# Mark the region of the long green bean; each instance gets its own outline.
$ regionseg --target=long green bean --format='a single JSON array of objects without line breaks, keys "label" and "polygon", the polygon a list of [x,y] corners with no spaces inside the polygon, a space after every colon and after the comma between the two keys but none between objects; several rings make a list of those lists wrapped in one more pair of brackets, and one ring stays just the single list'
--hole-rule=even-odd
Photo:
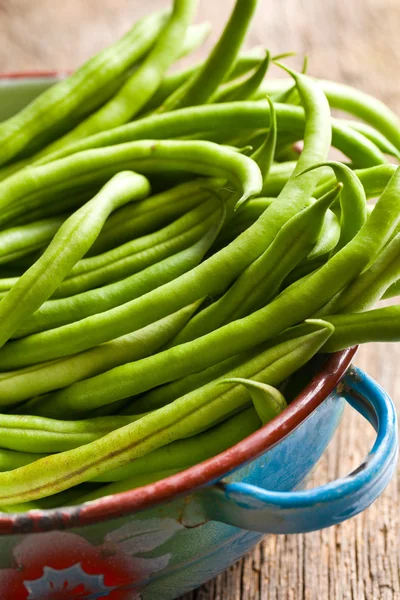
[{"label": "long green bean", "polygon": [[[176,440],[190,436],[193,431],[197,431],[202,427],[209,427],[210,423],[245,406],[248,402],[248,394],[243,388],[243,397],[231,400],[230,393],[235,386],[229,387],[221,396],[221,387],[212,383],[207,388],[178,400],[167,406],[151,413],[126,426],[109,433],[95,441],[75,449],[43,458],[31,464],[9,472],[0,473],[0,507],[28,501],[54,494],[128,463],[135,459]],[[289,341],[268,350],[256,359],[254,370],[260,374],[263,381],[275,386],[308,361],[324,341],[332,332],[331,326],[325,326],[301,343]]]},{"label": "long green bean", "polygon": [[[210,228],[200,239],[191,246],[171,255],[133,275],[113,283],[69,297],[51,300],[44,303],[30,318],[25,320],[13,335],[14,338],[23,337],[27,335],[61,326],[110,309],[140,296],[172,280],[193,268],[200,262],[211,245],[217,234],[224,217],[219,221],[212,216],[212,223]],[[207,226],[207,221],[201,227]]]},{"label": "long green bean", "polygon": [[61,131],[71,126],[71,122],[84,115],[90,105],[91,110],[112,96],[114,89],[110,83],[127,70],[151,48],[158,36],[167,18],[165,13],[155,13],[138,22],[119,42],[96,55],[68,78],[59,82],[47,90],[15,116],[0,124],[0,164],[5,164],[28,147],[39,138],[42,144],[52,139]]},{"label": "long green bean", "polygon": [[150,186],[148,180],[142,176],[129,172],[118,174],[103,188],[99,194],[70,217],[65,222],[60,228],[46,250],[40,258],[31,268],[27,270],[0,303],[0,345],[4,344],[14,332],[22,320],[35,312],[47,298],[49,298],[74,265],[86,252],[98,234],[103,224],[110,212],[128,202],[141,199],[150,193]]},{"label": "long green bean", "polygon": [[159,110],[166,111],[207,102],[220,84],[224,81],[233,67],[257,4],[257,0],[236,0],[236,4],[229,20],[221,36],[213,50],[198,72],[164,102]]},{"label": "long green bean", "polygon": [[[65,387],[79,381],[99,374],[127,362],[141,359],[156,352],[181,330],[198,306],[197,302],[167,317],[133,333],[115,339],[107,343],[75,355],[7,373],[0,373],[0,405],[9,406],[28,399],[34,396]],[[25,404],[23,410],[29,414],[31,406],[35,407],[35,400],[31,403]]]},{"label": "long green bean", "polygon": [[136,71],[128,79],[116,94],[101,107],[69,132],[45,149],[46,154],[66,145],[72,141],[86,137],[95,133],[115,127],[132,119],[154,93],[159,85],[164,74],[180,53],[187,28],[193,15],[196,0],[174,0],[173,10],[169,20],[150,53]]}]

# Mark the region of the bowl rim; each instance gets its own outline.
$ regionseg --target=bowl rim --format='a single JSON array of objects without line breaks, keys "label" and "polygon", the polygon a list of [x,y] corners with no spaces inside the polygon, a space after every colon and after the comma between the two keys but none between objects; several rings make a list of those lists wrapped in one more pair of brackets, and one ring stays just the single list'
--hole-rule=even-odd
[{"label": "bowl rim", "polygon": [[250,462],[280,442],[302,423],[328,398],[348,369],[357,350],[357,346],[329,355],[325,363],[309,383],[281,414],[252,434],[230,448],[215,456],[187,469],[156,482],[131,490],[111,495],[77,506],[43,510],[36,509],[23,513],[0,513],[0,535],[10,535],[35,533],[73,528],[103,522],[132,514],[145,509],[149,509],[197,491],[204,486],[211,485],[225,476]]},{"label": "bowl rim", "polygon": [[[156,506],[196,491],[205,486],[214,483],[233,471],[253,460],[280,442],[306,420],[331,393],[347,371],[358,348],[353,347],[329,355],[325,363],[309,383],[281,414],[255,432],[225,451],[190,468],[153,483],[132,490],[111,495],[77,506],[43,510],[36,509],[23,513],[0,513],[0,535],[13,535],[51,531],[89,525],[114,519]],[[0,81],[49,78],[57,81],[67,75],[68,71],[45,70],[20,72],[0,73]]]},{"label": "bowl rim", "polygon": [[31,71],[4,72],[0,73],[0,80],[6,80],[39,79],[53,79],[57,81],[64,78],[72,72],[69,70],[57,70],[35,70]]}]

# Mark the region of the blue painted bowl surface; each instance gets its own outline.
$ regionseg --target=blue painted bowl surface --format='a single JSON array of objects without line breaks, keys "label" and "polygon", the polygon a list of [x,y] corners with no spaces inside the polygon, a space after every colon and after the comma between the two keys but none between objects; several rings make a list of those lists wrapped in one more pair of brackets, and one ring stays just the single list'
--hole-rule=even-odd
[{"label": "blue painted bowl surface", "polygon": [[[0,596],[3,600],[19,600],[18,592],[12,588],[12,579],[29,590],[29,600],[47,600],[49,591],[66,584],[71,588],[69,599],[80,598],[81,588],[74,595],[73,586],[78,582],[84,582],[91,598],[142,598],[148,600],[165,600],[172,599],[202,584],[227,568],[254,546],[261,538],[263,534],[243,530],[226,524],[205,519],[201,494],[193,494],[133,515],[71,530],[1,537],[0,564]],[[345,401],[334,392],[297,429],[266,453],[230,474],[225,480],[232,482],[239,481],[278,491],[286,491],[302,487],[330,440],[339,423]]]}]

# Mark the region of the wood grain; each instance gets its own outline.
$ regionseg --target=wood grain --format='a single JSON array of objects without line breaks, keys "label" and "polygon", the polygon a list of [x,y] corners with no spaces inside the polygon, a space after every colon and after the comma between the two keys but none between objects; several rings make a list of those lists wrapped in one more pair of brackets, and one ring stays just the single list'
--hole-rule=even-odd
[{"label": "wood grain", "polygon": [[[395,600],[400,598],[400,522],[399,479],[395,479],[376,503],[361,515],[343,524],[321,532],[296,536],[267,537],[253,552],[225,573],[202,588],[186,596],[184,600]],[[310,73],[349,83],[376,95],[400,113],[400,87],[399,83],[400,47],[398,36],[400,29],[400,2],[396,0],[261,0],[246,46],[261,44],[276,52],[295,49],[299,54],[298,65],[304,52],[310,55]],[[71,0],[60,2],[49,0],[0,0],[0,71],[73,68],[125,32],[132,21],[150,10],[169,5],[165,0]],[[373,431],[348,408],[336,437],[316,470],[312,483],[318,485],[348,472],[361,462],[373,442]],[[355,362],[382,384],[400,407],[400,345],[372,344],[361,349]],[[220,32],[233,4],[233,0],[199,0],[198,19],[213,22],[213,33],[206,45],[189,60],[200,57],[211,47]]]}]

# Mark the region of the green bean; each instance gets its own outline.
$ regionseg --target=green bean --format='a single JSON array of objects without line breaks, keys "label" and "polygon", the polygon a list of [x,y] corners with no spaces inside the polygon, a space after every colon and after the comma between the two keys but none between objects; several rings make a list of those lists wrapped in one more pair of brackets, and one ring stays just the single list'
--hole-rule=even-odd
[{"label": "green bean", "polygon": [[[94,264],[89,262],[90,259],[83,259],[76,264],[80,272],[74,272],[72,276],[65,279],[52,295],[52,299],[58,299],[79,294],[120,281],[145,269],[190,246],[200,239],[209,229],[214,226],[217,219],[215,208],[211,203],[205,203],[199,207],[198,215],[204,215],[204,219],[192,222],[189,228],[178,230],[172,238],[164,237],[152,247],[150,243],[152,238],[157,238],[157,233],[163,234],[174,228],[175,222],[161,231],[138,239],[136,244],[128,242],[120,248],[116,248],[101,255],[92,258],[102,259],[99,263],[98,268],[84,270],[84,267]],[[0,289],[9,290],[20,278],[7,278],[0,281]],[[122,256],[118,259],[118,250]],[[139,248],[142,243],[145,247]],[[135,246],[139,249],[135,252]],[[124,250],[124,246],[129,247]]]},{"label": "green bean", "polygon": [[106,482],[117,481],[140,476],[150,473],[173,469],[180,470],[199,463],[231,447],[258,429],[261,424],[260,420],[254,408],[248,408],[200,434],[176,441],[154,451],[149,454],[113,471],[108,472],[94,479],[95,482]]},{"label": "green bean", "polygon": [[[227,325],[219,331],[210,333],[194,341],[179,345],[142,360],[120,366],[95,377],[78,382],[64,389],[40,398],[35,404],[35,414],[50,416],[54,414],[61,415],[65,413],[79,415],[83,411],[92,410],[105,404],[143,392],[157,385],[169,382],[181,377],[183,373],[188,374],[202,370],[220,361],[245,351],[250,350],[269,337],[267,331],[259,331],[250,340],[247,332],[245,336],[247,322],[243,321],[242,329],[240,321]],[[255,320],[253,316],[246,318],[250,323]],[[231,335],[236,326],[236,339]],[[229,345],[224,345],[223,339],[229,340]],[[152,374],[149,379],[150,370]]]},{"label": "green bean", "polygon": [[323,351],[330,352],[335,352],[342,349],[364,343],[375,342],[382,342],[386,341],[391,342],[400,340],[400,305],[395,305],[376,309],[359,313],[353,313],[334,315],[330,315],[324,318],[335,326],[335,331],[332,337],[332,342],[328,341],[323,348]]},{"label": "green bean", "polygon": [[67,215],[61,215],[61,216],[33,222],[19,227],[13,227],[0,232],[0,264],[6,264],[17,259],[42,248],[52,239],[64,221]]},{"label": "green bean", "polygon": [[[267,306],[246,318],[225,326],[194,341],[170,349],[146,360],[151,364],[152,382],[149,387],[165,382],[163,375],[170,381],[180,375],[172,372],[171,364],[177,364],[188,372],[195,372],[213,363],[243,351],[275,335],[286,328],[303,319],[322,306],[373,261],[381,249],[389,239],[400,221],[400,216],[397,206],[400,181],[400,169],[399,167],[368,220],[353,240],[334,256],[319,270],[296,287],[285,291]],[[83,398],[88,403],[97,405],[131,395],[145,390],[144,371],[144,362],[124,366],[89,381],[79,383],[50,397],[47,401],[47,410],[78,410]],[[137,386],[134,374],[136,368],[140,368],[141,382]],[[169,364],[169,372],[162,374],[164,361]],[[160,379],[154,380],[154,371]],[[248,338],[251,331],[251,342]]]},{"label": "green bean", "polygon": [[382,299],[389,299],[397,296],[400,295],[400,279],[399,279],[391,285],[385,292],[382,297]]},{"label": "green bean", "polygon": [[143,176],[127,172],[118,174],[102,189],[100,193],[65,221],[39,260],[20,277],[18,281],[3,299],[0,308],[0,345],[4,344],[14,332],[23,318],[30,316],[46,299],[50,297],[72,267],[86,252],[98,234],[103,224],[110,212],[128,202],[134,200],[138,200],[149,194],[150,188],[148,181]]},{"label": "green bean", "polygon": [[12,470],[31,463],[40,458],[44,458],[46,454],[35,453],[31,452],[23,452],[12,450],[0,449],[0,472]]},{"label": "green bean", "polygon": [[212,192],[210,188],[203,201],[199,203],[166,226],[147,235],[134,239],[100,254],[94,256],[86,257],[79,261],[68,274],[67,279],[75,279],[77,276],[90,273],[111,265],[115,265],[118,261],[146,250],[151,251],[160,244],[171,242],[174,238],[180,235],[186,236],[192,228],[202,224],[211,215],[221,208],[221,201],[217,193]]},{"label": "green bean", "polygon": [[[208,195],[204,197],[204,201],[168,225],[150,234],[138,238],[98,255],[82,259],[75,264],[66,277],[65,282],[59,286],[54,296],[62,297],[71,293],[76,293],[107,282],[117,280],[156,262],[169,255],[170,252],[176,252],[186,247],[199,237],[210,223],[209,215],[213,219],[212,214],[216,208],[220,208],[220,203],[216,194],[211,195],[211,186]],[[17,283],[19,277],[0,279],[0,290],[8,290]],[[92,273],[92,278],[86,274]]]},{"label": "green bean", "polygon": [[[216,227],[220,222],[221,207],[215,207],[214,203],[206,203],[200,205],[198,214],[206,213],[204,217],[193,224],[187,229],[175,235],[169,239],[145,250],[137,252],[94,269],[77,273],[63,282],[52,295],[54,299],[67,297],[102,286],[119,281],[161,261],[178,252],[187,248],[203,237],[210,229],[214,231]],[[110,251],[106,254],[110,254],[114,251]]]},{"label": "green bean", "polygon": [[261,194],[264,196],[277,197],[281,192],[295,169],[297,161],[290,161],[282,163],[273,163],[267,178],[263,186]]},{"label": "green bean", "polygon": [[114,416],[88,419],[79,421],[66,421],[51,419],[29,415],[0,415],[1,448],[25,452],[50,453],[63,452],[91,442],[118,428],[122,427],[140,418],[139,416]]},{"label": "green bean", "polygon": [[[248,400],[247,391],[239,395],[235,385],[221,393],[221,387],[212,383],[198,391],[188,395],[121,428],[113,431],[95,441],[75,449],[46,457],[11,472],[0,473],[0,505],[4,506],[28,501],[54,494],[129,463],[135,459],[176,440],[191,436],[192,432],[209,426],[223,417],[246,407]],[[303,340],[291,340],[272,348],[257,356],[252,364],[241,371],[243,375],[247,369],[259,374],[257,379],[275,386],[304,364],[311,358],[332,332],[331,326],[325,325]]]},{"label": "green bean", "polygon": [[364,188],[367,198],[371,198],[379,196],[381,194],[396,171],[396,165],[388,164],[374,167],[355,170],[356,175],[358,176]]},{"label": "green bean", "polygon": [[358,121],[346,120],[344,123],[357,131],[361,133],[371,141],[384,153],[394,157],[400,160],[400,152],[392,143],[387,140],[387,138],[374,128],[366,123]]},{"label": "green bean", "polygon": [[245,100],[250,97],[259,86],[265,77],[270,65],[271,59],[270,53],[267,49],[264,60],[258,65],[253,74],[243,81],[234,81],[229,84],[227,84],[220,90],[214,93],[209,100],[210,103],[225,102],[229,102],[241,100]]},{"label": "green bean", "polygon": [[184,37],[183,44],[180,49],[177,56],[178,59],[185,57],[193,52],[203,45],[203,44],[211,33],[212,27],[209,22],[204,22],[198,24],[190,25],[187,29]]},{"label": "green bean", "polygon": [[131,203],[115,211],[107,220],[102,230],[87,255],[89,256],[99,254],[121,245],[135,238],[149,234],[167,225],[208,198],[209,190],[219,189],[220,185],[219,180],[209,180],[199,179],[194,181],[186,182],[158,194],[153,195],[140,202]]},{"label": "green bean", "polygon": [[[248,129],[252,130],[265,128],[269,123],[269,108],[264,96],[264,102],[234,102],[185,108],[169,113],[147,117],[103,133],[92,136],[73,144],[58,152],[42,158],[42,163],[52,161],[87,149],[119,144],[134,140],[146,138],[173,138],[211,130],[225,131],[230,134],[232,130],[232,122],[239,129]],[[378,148],[364,136],[338,120],[332,119],[332,136],[333,145],[340,150],[355,163],[365,167],[378,165],[386,162],[385,158]],[[275,104],[278,127],[279,131],[289,132],[298,139],[302,138],[304,134],[305,123],[304,110],[300,107],[282,104]],[[331,118],[327,115],[327,122]]]},{"label": "green bean", "polygon": [[[180,331],[198,307],[199,303],[195,303],[167,317],[133,333],[115,339],[107,343],[78,354],[26,368],[0,374],[0,405],[9,406],[47,392],[70,385],[75,382],[94,376],[127,362],[141,359],[156,352]],[[35,407],[35,399],[30,403],[25,404],[23,410],[29,413],[31,406]]]},{"label": "green bean", "polygon": [[[330,146],[330,126],[327,117],[328,105],[323,95],[307,76],[299,75],[297,81],[308,115],[304,148],[293,173],[281,193],[278,201],[270,206],[258,221],[231,244],[206,260],[190,272],[165,285],[122,306],[82,320],[77,324],[66,325],[53,331],[39,333],[19,341],[13,341],[0,351],[0,359],[4,368],[14,368],[26,365],[28,360],[31,364],[78,352],[135,330],[165,316],[202,297],[224,291],[241,272],[266,249],[285,222],[306,205],[320,176],[313,171],[303,176],[300,185],[296,175],[310,165],[325,159]],[[244,183],[247,192],[242,199],[249,193],[247,182],[252,182],[252,174]],[[258,169],[252,160],[241,156],[242,161],[249,161]],[[248,175],[248,170],[244,168],[244,175]],[[72,159],[62,159],[66,162]]]},{"label": "green bean", "polygon": [[221,384],[234,383],[242,384],[248,391],[257,414],[263,425],[270,421],[287,407],[287,404],[285,399],[281,392],[272,386],[264,383],[243,378],[239,378],[231,377],[220,382]]},{"label": "green bean", "polygon": [[[291,328],[269,341],[257,346],[251,350],[224,360],[204,370],[152,389],[143,394],[138,397],[134,397],[130,403],[122,410],[120,414],[132,415],[150,411],[157,409],[196,389],[201,387],[217,379],[222,378],[229,372],[239,367],[243,364],[253,359],[267,349],[289,339],[295,340],[303,335],[307,335],[321,329],[324,325],[318,320],[308,320],[305,324]],[[246,374],[246,376],[253,376],[254,374]]]},{"label": "green bean", "polygon": [[[216,102],[216,97],[220,98],[220,91],[222,95],[229,90],[236,90],[242,82],[236,80],[253,70],[257,71],[265,60],[265,52],[264,47],[260,46],[254,48],[249,51],[241,53],[235,62],[231,70],[225,80],[226,81],[214,95],[214,99],[211,99],[207,102]],[[151,100],[151,108],[157,108],[179,87],[185,83],[189,78],[200,70],[202,65],[200,64],[181,71],[167,75],[165,79]],[[273,56],[271,60],[275,61],[290,56],[292,56],[296,53],[289,52],[282,54]],[[157,102],[154,100],[157,95]]]},{"label": "green bean", "polygon": [[360,118],[373,126],[400,150],[400,120],[384,103],[369,95],[344,84],[319,79],[318,83],[324,91],[331,106],[348,112]]},{"label": "green bean", "polygon": [[[367,199],[374,198],[381,195],[396,170],[396,165],[390,164],[389,164],[361,169],[356,169],[354,172],[362,183],[365,193]],[[318,186],[315,195],[318,197],[326,193],[331,188],[334,183],[334,179],[328,178]]]},{"label": "green bean", "polygon": [[[317,80],[318,84],[324,92],[328,99],[330,106],[333,108],[342,110],[354,115],[373,126],[376,130],[386,137],[399,151],[400,149],[400,122],[398,117],[382,102],[368,94],[343,84],[326,80]],[[253,98],[261,98],[267,94],[272,96],[277,93],[281,93],[288,88],[289,84],[283,80],[270,80],[265,82],[253,96]]]},{"label": "green bean", "polygon": [[[273,304],[282,305],[288,307],[291,297],[297,296],[298,306],[308,298],[309,302],[308,307],[317,306],[321,307],[352,281],[374,261],[391,238],[400,221],[400,215],[396,207],[396,200],[400,185],[400,167],[395,173],[368,219],[356,236],[324,265],[311,276],[297,286],[285,290],[274,302],[269,305],[271,310]],[[313,298],[314,293],[319,298]],[[316,317],[321,313],[317,312]]]},{"label": "green bean", "polygon": [[372,265],[354,280],[354,282],[343,290],[329,303],[323,308],[323,312],[327,314],[347,312],[356,312],[363,311],[372,306],[383,297],[388,288],[396,282],[400,277],[400,233],[398,233],[387,245]]},{"label": "green bean", "polygon": [[65,298],[54,300],[50,300],[42,305],[30,318],[25,320],[12,337],[17,338],[63,325],[109,309],[134,299],[172,280],[193,268],[200,262],[212,243],[219,229],[219,225],[214,218],[214,223],[209,230],[194,244],[126,278],[117,282]]},{"label": "green bean", "polygon": [[0,226],[12,221],[31,207],[37,207],[39,202],[42,213],[61,209],[54,202],[54,195],[62,191],[70,196],[76,185],[92,186],[96,182],[104,182],[114,174],[128,167],[144,174],[171,173],[179,173],[186,172],[214,177],[223,177],[243,192],[243,200],[257,194],[261,188],[261,175],[257,166],[252,160],[236,152],[210,142],[168,141],[147,140],[99,149],[90,150],[41,166],[28,168],[0,183],[0,206],[2,210],[0,218]]},{"label": "green bean", "polygon": [[[326,155],[331,141],[331,129],[329,123],[325,119],[329,114],[326,100],[323,95],[318,93],[316,88],[308,77],[292,72],[294,78],[304,105],[305,113],[309,116],[306,123],[305,140],[304,149],[291,176],[279,196],[279,208],[273,203],[266,212],[265,216],[276,213],[277,219],[282,224],[302,208],[309,199],[316,183],[315,178],[303,179],[303,186],[297,186],[295,179],[296,175],[301,172],[303,165],[309,166],[314,163],[317,155]],[[318,138],[314,128],[320,128],[320,134]],[[243,199],[238,201],[237,206],[243,205]]]},{"label": "green bean", "polygon": [[206,103],[220,84],[228,76],[239,53],[241,46],[257,4],[257,0],[236,0],[235,7],[227,24],[219,40],[211,53],[198,72],[165,101],[160,110],[165,111],[175,110],[179,108]]},{"label": "green bean", "polygon": [[165,72],[178,56],[181,49],[186,30],[192,17],[195,6],[195,0],[174,0],[173,10],[169,20],[154,46],[144,61],[110,100],[99,109],[88,117],[68,133],[60,138],[45,150],[46,154],[66,145],[70,142],[117,126],[130,121],[146,103],[156,90],[160,83]]},{"label": "green bean", "polygon": [[[307,261],[311,261],[313,262],[321,257],[326,256],[336,248],[340,238],[341,232],[340,221],[332,210],[327,210],[317,242],[307,256]],[[302,265],[300,261],[299,266]]]},{"label": "green bean", "polygon": [[138,397],[133,397],[129,403],[120,411],[120,414],[128,415],[139,414],[157,409],[203,386],[224,375],[232,369],[236,368],[261,353],[264,349],[273,345],[266,343],[251,350],[229,358],[219,362],[197,373],[185,376],[171,382],[149,390]]},{"label": "green bean", "polygon": [[259,166],[263,177],[263,184],[266,184],[275,154],[277,142],[277,135],[278,131],[277,126],[276,112],[273,104],[269,97],[266,97],[269,105],[270,119],[270,125],[268,133],[265,140],[257,150],[253,153],[252,157]]},{"label": "green bean", "polygon": [[[208,36],[211,30],[211,27],[209,23],[200,23],[202,24],[191,25],[188,29],[183,42],[183,46],[179,54],[179,58],[183,57],[190,53],[202,44]],[[0,181],[10,176],[24,167],[32,164],[32,162],[37,162],[40,151],[27,158],[12,162],[4,167],[0,168]],[[122,77],[118,77],[108,88],[106,100],[112,96],[122,85],[130,73],[125,72]],[[87,113],[90,113],[90,105],[86,105]],[[43,149],[43,154],[46,154],[46,148]],[[94,109],[99,105],[96,103],[93,107]],[[139,67],[140,62],[135,68]]]},{"label": "green bean", "polygon": [[[366,197],[363,186],[355,173],[348,167],[345,164],[331,161],[323,163],[310,168],[327,167],[332,168],[338,181],[342,182],[344,187],[341,192],[340,197],[341,216],[340,223],[340,237],[336,247],[336,252],[344,246],[357,234],[367,219],[367,208]],[[314,257],[318,256],[314,254]]]},{"label": "green bean", "polygon": [[0,124],[0,164],[4,164],[33,144],[39,140],[43,144],[54,138],[61,131],[71,126],[73,122],[82,117],[90,104],[91,110],[109,98],[114,93],[112,81],[127,70],[151,48],[157,38],[166,19],[165,13],[155,13],[139,21],[119,42],[96,55],[69,77],[47,90],[16,115]]},{"label": "green bean", "polygon": [[319,201],[304,209],[290,219],[282,228],[266,251],[246,269],[223,296],[193,318],[172,341],[170,345],[181,344],[197,338],[216,329],[222,325],[243,317],[264,305],[276,292],[284,279],[298,263],[302,258],[306,257],[314,245],[319,234],[327,210],[340,192],[342,184],[326,195]]},{"label": "green bean", "polygon": [[[139,113],[138,118],[146,116],[156,109],[160,107],[166,99],[182,85],[192,76],[200,71],[203,63],[199,63],[181,70],[166,74],[157,90],[145,106],[142,112]],[[231,81],[258,67],[264,55],[264,51],[262,47],[257,47],[245,52],[241,53],[235,62],[226,80]]]}]

